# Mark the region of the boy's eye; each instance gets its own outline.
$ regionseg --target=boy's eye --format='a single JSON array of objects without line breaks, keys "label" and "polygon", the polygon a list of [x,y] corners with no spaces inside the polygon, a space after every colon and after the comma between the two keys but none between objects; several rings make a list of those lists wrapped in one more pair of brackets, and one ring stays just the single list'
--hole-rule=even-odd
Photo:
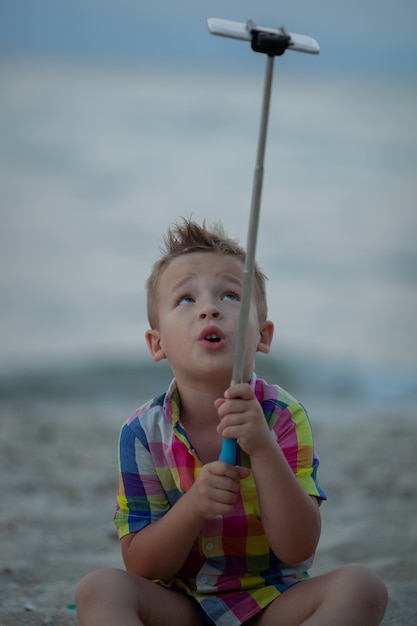
[{"label": "boy's eye", "polygon": [[226,292],[222,297],[223,300],[226,300],[239,301],[239,297],[237,293],[233,292]]},{"label": "boy's eye", "polygon": [[183,304],[187,304],[191,302],[194,302],[194,300],[191,296],[185,295],[183,296],[182,296],[177,300],[177,304],[179,305]]}]

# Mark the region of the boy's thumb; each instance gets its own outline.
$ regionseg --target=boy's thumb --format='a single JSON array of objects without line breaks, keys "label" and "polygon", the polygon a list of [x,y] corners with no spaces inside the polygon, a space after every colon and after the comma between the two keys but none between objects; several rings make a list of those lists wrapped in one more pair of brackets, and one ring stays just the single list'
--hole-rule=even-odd
[{"label": "boy's thumb", "polygon": [[246,478],[250,475],[251,471],[250,469],[246,467],[238,466],[239,476],[240,474],[240,479],[242,479]]}]

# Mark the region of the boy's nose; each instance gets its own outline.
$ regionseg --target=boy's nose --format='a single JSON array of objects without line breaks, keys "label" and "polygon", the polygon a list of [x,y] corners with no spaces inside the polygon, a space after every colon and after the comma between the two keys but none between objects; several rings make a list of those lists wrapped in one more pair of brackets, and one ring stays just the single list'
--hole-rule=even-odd
[{"label": "boy's nose", "polygon": [[221,315],[221,313],[219,309],[215,304],[211,303],[207,303],[201,307],[200,313],[199,315],[200,319],[212,319],[210,318],[218,319]]}]

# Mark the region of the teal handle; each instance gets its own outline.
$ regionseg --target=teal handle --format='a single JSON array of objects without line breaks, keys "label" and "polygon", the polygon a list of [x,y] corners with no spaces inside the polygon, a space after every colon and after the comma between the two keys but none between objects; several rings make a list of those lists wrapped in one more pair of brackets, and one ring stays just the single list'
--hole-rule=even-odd
[{"label": "teal handle", "polygon": [[223,439],[221,451],[219,459],[221,461],[234,465],[236,464],[237,446],[237,440],[232,438],[233,439]]}]

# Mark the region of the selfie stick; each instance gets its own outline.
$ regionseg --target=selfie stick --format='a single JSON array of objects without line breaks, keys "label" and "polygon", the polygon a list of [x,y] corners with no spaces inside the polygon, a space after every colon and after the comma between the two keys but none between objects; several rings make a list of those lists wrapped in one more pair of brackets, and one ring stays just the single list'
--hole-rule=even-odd
[{"label": "selfie stick", "polygon": [[[310,37],[288,32],[284,26],[274,30],[257,26],[252,20],[243,23],[211,18],[208,21],[208,30],[213,34],[247,41],[251,42],[252,49],[257,52],[267,54],[267,60],[260,128],[257,155],[254,176],[243,279],[240,311],[231,385],[236,384],[243,381],[243,374],[247,332],[252,294],[256,246],[263,180],[265,151],[273,73],[274,57],[283,55],[287,49],[314,54],[318,54],[320,49],[316,41]],[[237,439],[223,439],[220,460],[233,465],[236,463]]]}]

